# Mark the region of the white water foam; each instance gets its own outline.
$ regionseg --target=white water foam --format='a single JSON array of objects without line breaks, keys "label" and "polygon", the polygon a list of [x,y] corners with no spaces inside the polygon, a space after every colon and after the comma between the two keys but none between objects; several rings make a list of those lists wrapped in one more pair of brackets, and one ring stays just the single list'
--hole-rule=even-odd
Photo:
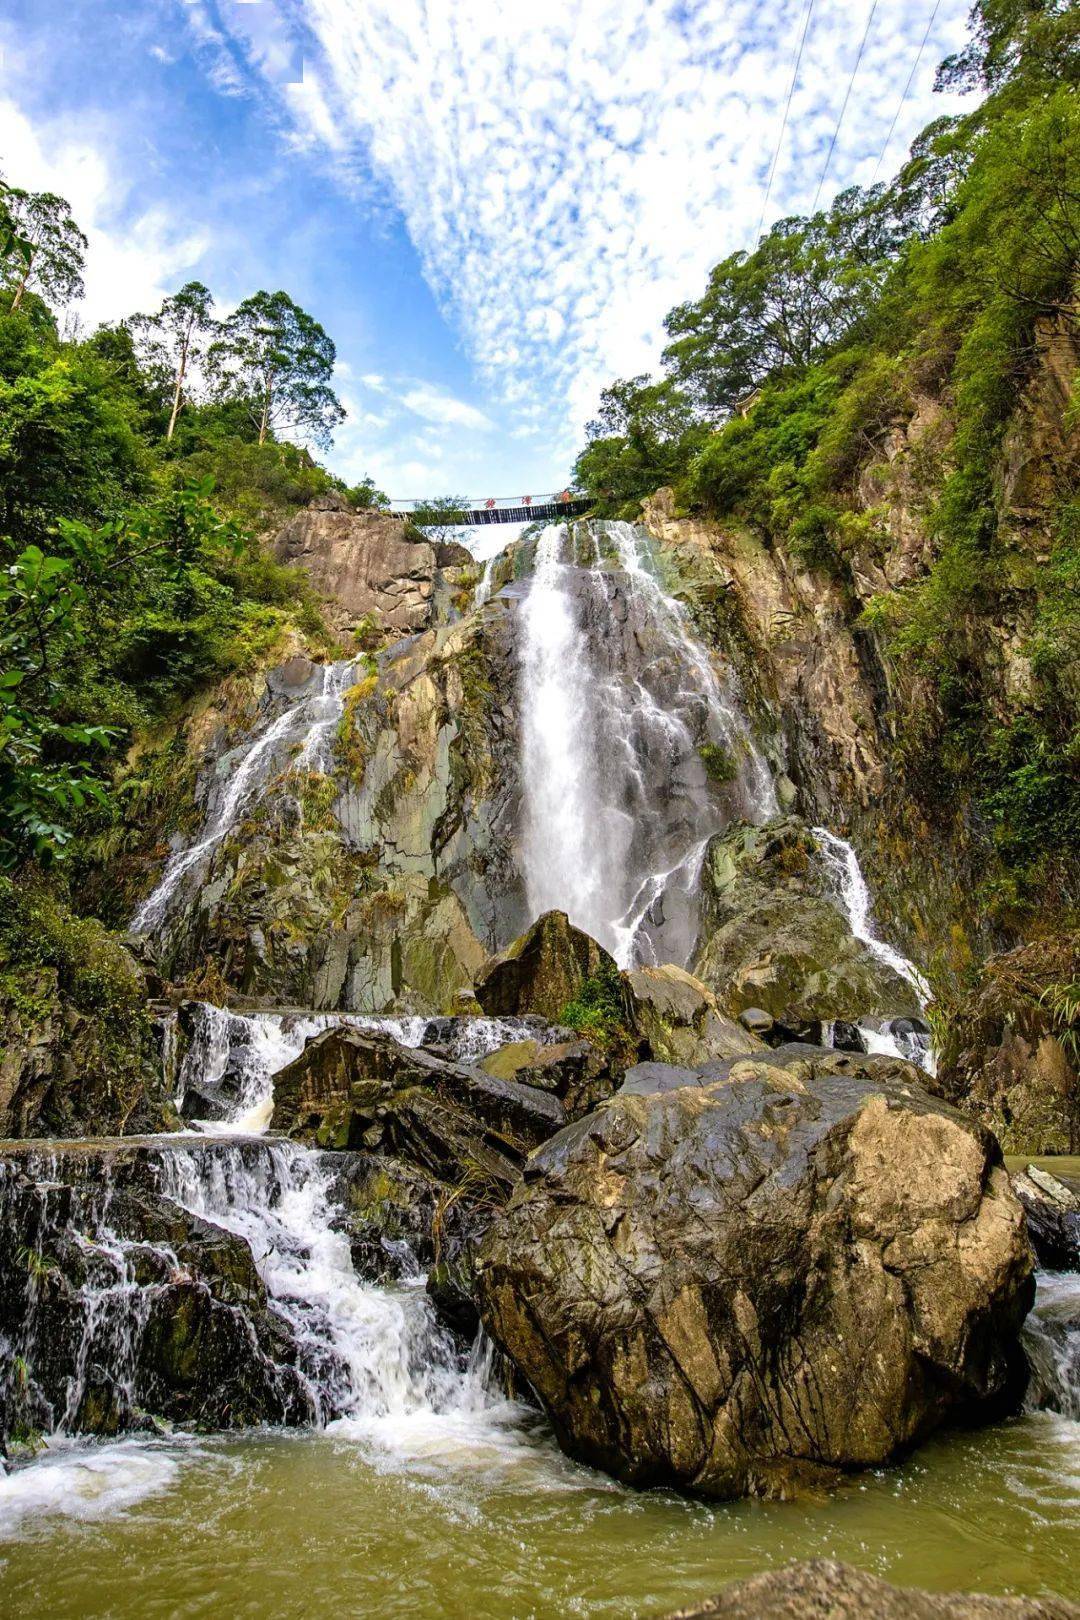
[{"label": "white water foam", "polygon": [[[1023,1328],[1024,1345],[1032,1375],[1027,1398],[1028,1410],[1048,1409],[1080,1426],[1080,1273],[1075,1272],[1042,1272],[1038,1274],[1036,1300]],[[1076,1428],[1075,1439],[1080,1447],[1080,1428]]]},{"label": "white water foam", "polygon": [[177,1447],[134,1438],[110,1444],[94,1445],[78,1440],[56,1439],[30,1465],[14,1468],[9,1475],[0,1474],[0,1541],[35,1532],[43,1519],[62,1517],[90,1523],[120,1515],[150,1498],[166,1493],[177,1479],[184,1457]]},{"label": "white water foam", "polygon": [[[696,931],[696,886],[707,841],[736,813],[761,822],[777,812],[771,775],[742,714],[733,677],[723,682],[690,630],[686,611],[658,580],[644,531],[624,523],[594,524],[571,532],[565,525],[547,526],[537,537],[533,573],[520,613],[520,691],[524,817],[522,856],[530,914],[559,909],[608,948],[624,968],[638,961],[688,960]],[[709,779],[708,748],[730,757],[734,779],[718,786]],[[631,649],[639,671],[626,668],[625,649]],[[591,549],[585,567],[576,559]]]},{"label": "white water foam", "polygon": [[812,832],[819,845],[826,868],[836,883],[839,901],[848,919],[852,934],[866,945],[875,956],[911,985],[924,1008],[931,999],[930,987],[922,974],[907,958],[877,936],[873,926],[871,898],[854,848],[845,840],[823,827],[813,827]]},{"label": "white water foam", "polygon": [[347,1233],[340,1229],[333,1188],[339,1170],[332,1158],[287,1142],[269,1142],[254,1153],[236,1146],[197,1159],[189,1154],[170,1155],[166,1163],[166,1189],[185,1208],[245,1239],[268,1292],[289,1324],[298,1350],[298,1365],[318,1424],[362,1446],[377,1465],[396,1466],[409,1459],[443,1471],[482,1454],[505,1457],[527,1440],[524,1409],[493,1390],[488,1357],[474,1352],[463,1367],[453,1342],[436,1321],[420,1275],[394,1287],[361,1281],[354,1270]]}]

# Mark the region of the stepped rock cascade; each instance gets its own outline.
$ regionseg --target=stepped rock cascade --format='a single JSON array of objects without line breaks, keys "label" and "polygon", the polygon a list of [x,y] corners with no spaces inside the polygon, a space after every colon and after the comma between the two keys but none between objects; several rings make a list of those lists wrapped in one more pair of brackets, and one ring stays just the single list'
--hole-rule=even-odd
[{"label": "stepped rock cascade", "polygon": [[263,716],[239,747],[223,756],[210,783],[204,830],[194,843],[174,850],[154,891],[141,903],[130,925],[135,933],[155,933],[166,923],[171,907],[201,866],[211,858],[272,775],[290,765],[309,771],[323,770],[330,763],[334,733],[341,717],[344,695],[355,676],[355,664],[348,660],[324,665],[297,689],[269,690]]},{"label": "stepped rock cascade", "polygon": [[[309,1038],[335,1026],[386,1033],[405,1048],[437,1043],[455,1062],[474,1063],[501,1046],[525,1039],[537,1039],[535,1020],[475,1017],[433,1019],[423,1015],[395,1017],[292,1011],[241,1013],[200,1001],[192,1009],[190,1038],[176,1077],[176,1103],[200,1130],[215,1134],[262,1133],[268,1126],[273,1106],[273,1076],[300,1055]],[[176,1018],[168,1018],[166,1042],[175,1042]],[[196,1117],[208,1107],[214,1112],[210,1120]]]},{"label": "stepped rock cascade", "polygon": [[765,822],[778,808],[770,773],[741,712],[733,673],[722,679],[689,628],[686,611],[661,584],[645,531],[627,523],[593,523],[583,527],[547,526],[536,540],[534,571],[521,609],[520,678],[523,815],[522,859],[531,914],[557,909],[607,948],[621,966],[669,960],[684,965],[693,946],[696,923],[695,887],[708,838],[736,816]]},{"label": "stepped rock cascade", "polygon": [[[479,1350],[465,1361],[434,1315],[419,1268],[401,1242],[396,1287],[365,1282],[357,1275],[341,1219],[337,1156],[264,1136],[273,1101],[273,1073],[297,1054],[311,1034],[336,1023],[387,1033],[411,1045],[442,1036],[441,1047],[469,1061],[533,1029],[525,1020],[337,1018],[283,1013],[242,1015],[200,1003],[179,1078],[202,1098],[227,1097],[223,1077],[228,1069],[237,1081],[208,1137],[163,1136],[119,1144],[102,1170],[76,1147],[22,1157],[13,1171],[0,1160],[0,1215],[41,1260],[42,1280],[30,1277],[30,1302],[11,1341],[0,1328],[6,1370],[0,1381],[0,1412],[32,1408],[35,1423],[55,1436],[78,1433],[106,1398],[121,1427],[130,1425],[150,1390],[145,1351],[157,1344],[173,1311],[175,1287],[192,1285],[191,1256],[216,1228],[233,1235],[251,1258],[266,1295],[268,1329],[255,1332],[235,1304],[235,1261],[229,1262],[216,1332],[245,1333],[261,1412],[276,1422],[325,1424],[347,1419],[350,1435],[385,1452],[476,1446],[514,1426],[516,1407],[489,1389],[490,1358]],[[19,1369],[46,1365],[57,1318],[34,1307],[56,1269],[44,1257],[73,1248],[61,1325],[72,1371],[63,1394],[21,1386]],[[166,1212],[167,1235],[152,1239],[135,1230],[129,1205],[149,1191]],[[78,1215],[71,1206],[71,1184],[78,1188]]]}]

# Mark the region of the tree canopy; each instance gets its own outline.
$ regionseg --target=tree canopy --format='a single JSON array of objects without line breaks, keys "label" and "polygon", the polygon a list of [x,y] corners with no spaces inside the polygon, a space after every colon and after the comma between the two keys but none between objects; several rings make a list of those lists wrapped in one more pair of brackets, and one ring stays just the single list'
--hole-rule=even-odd
[{"label": "tree canopy", "polygon": [[28,290],[36,291],[49,302],[66,304],[83,293],[82,274],[88,242],[71,216],[70,206],[64,198],[51,193],[34,193],[11,186],[4,186],[5,230],[0,243],[5,287],[11,292],[10,309],[19,309]]},{"label": "tree canopy", "polygon": [[248,399],[260,445],[271,432],[300,431],[320,446],[327,446],[346,412],[330,386],[336,355],[335,345],[320,324],[281,290],[273,293],[261,291],[244,300],[222,327],[221,334],[209,350],[209,359],[216,375],[219,397]]},{"label": "tree canopy", "polygon": [[180,411],[190,393],[192,373],[206,355],[218,325],[213,316],[213,296],[203,283],[191,281],[166,298],[155,315],[135,315],[128,323],[143,367],[152,374],[159,375],[170,391],[170,411],[165,439],[172,440]]}]

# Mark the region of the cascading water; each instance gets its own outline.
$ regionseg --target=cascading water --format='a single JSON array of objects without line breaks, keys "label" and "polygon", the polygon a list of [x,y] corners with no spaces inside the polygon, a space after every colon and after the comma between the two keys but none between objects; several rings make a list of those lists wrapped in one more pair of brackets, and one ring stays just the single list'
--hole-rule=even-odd
[{"label": "cascading water", "polygon": [[[871,953],[911,986],[924,1010],[932,999],[929,984],[913,963],[876,934],[873,923],[871,898],[856,852],[849,842],[823,827],[814,827],[813,831],[827,872],[835,885],[837,902],[845,914],[853,935],[868,947]],[[883,1019],[860,1018],[856,1033],[864,1051],[900,1057],[916,1063],[930,1074],[936,1073],[936,1059],[928,1028],[909,1018],[895,1017]]]},{"label": "cascading water", "polygon": [[771,776],[740,710],[733,675],[722,679],[690,631],[685,609],[662,587],[644,531],[628,523],[592,523],[575,531],[559,524],[543,529],[536,542],[534,572],[521,609],[520,655],[524,816],[522,854],[529,909],[533,915],[557,908],[608,948],[623,967],[641,961],[687,961],[696,926],[695,888],[708,839],[737,814],[761,822],[777,812]]},{"label": "cascading water", "polygon": [[923,1007],[931,1000],[931,992],[926,980],[909,960],[891,946],[878,938],[873,928],[871,897],[854,848],[845,840],[823,827],[815,827],[811,830],[817,840],[826,867],[836,884],[840,903],[847,916],[852,933],[881,961],[911,985]]},{"label": "cascading water", "polygon": [[[334,1026],[387,1034],[404,1047],[432,1046],[454,1062],[474,1063],[501,1046],[527,1038],[543,1040],[551,1035],[539,1021],[521,1018],[390,1016],[294,1011],[240,1013],[200,1001],[191,1010],[191,1033],[176,1079],[176,1104],[199,1130],[215,1134],[260,1134],[267,1129],[273,1106],[273,1076],[299,1055],[310,1038]],[[213,1118],[199,1118],[210,1108]]]},{"label": "cascading water", "polygon": [[324,769],[329,760],[335,731],[342,714],[344,697],[356,669],[352,661],[323,665],[315,693],[307,683],[280,708],[276,699],[269,703],[265,715],[239,748],[220,760],[211,788],[205,826],[200,838],[186,848],[174,850],[155,889],[139,907],[130,925],[134,933],[153,933],[161,929],[186,877],[208,859],[227,837],[269,776],[290,761],[298,768],[311,771]]}]

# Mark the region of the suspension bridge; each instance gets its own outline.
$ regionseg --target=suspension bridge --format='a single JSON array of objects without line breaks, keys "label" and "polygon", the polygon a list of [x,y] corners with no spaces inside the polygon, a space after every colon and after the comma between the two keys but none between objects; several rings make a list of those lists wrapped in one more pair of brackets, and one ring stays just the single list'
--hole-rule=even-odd
[{"label": "suspension bridge", "polygon": [[391,510],[411,517],[415,525],[479,526],[496,523],[527,523],[535,521],[557,521],[587,513],[593,502],[570,489],[556,493],[535,496],[467,498],[458,506],[449,501],[415,498],[390,501]]}]

